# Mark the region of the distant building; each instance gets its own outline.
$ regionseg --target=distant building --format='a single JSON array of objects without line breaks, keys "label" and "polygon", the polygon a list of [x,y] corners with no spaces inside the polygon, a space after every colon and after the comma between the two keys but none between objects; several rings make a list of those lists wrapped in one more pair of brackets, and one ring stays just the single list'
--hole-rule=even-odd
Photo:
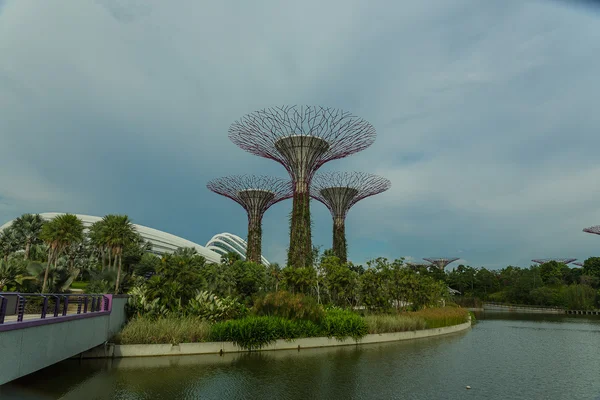
[{"label": "distant building", "polygon": [[[210,250],[221,255],[224,255],[228,253],[234,253],[239,255],[242,259],[246,259],[247,242],[238,236],[228,233],[221,233],[212,237],[207,243],[205,247]],[[262,255],[261,258],[263,265],[270,265],[269,261]]]},{"label": "distant building", "polygon": [[[220,263],[221,259],[221,253],[210,250],[203,246],[177,236],[155,229],[140,225],[134,224],[137,231],[144,239],[152,244],[152,251],[154,254],[161,255],[165,253],[171,253],[178,248],[185,247],[195,248],[197,252],[205,258],[209,263]],[[85,228],[89,228],[95,222],[102,220],[102,217],[75,214],[82,221]],[[45,220],[50,220],[61,213],[41,213],[40,216]],[[14,219],[0,226],[0,231],[12,225]]]}]

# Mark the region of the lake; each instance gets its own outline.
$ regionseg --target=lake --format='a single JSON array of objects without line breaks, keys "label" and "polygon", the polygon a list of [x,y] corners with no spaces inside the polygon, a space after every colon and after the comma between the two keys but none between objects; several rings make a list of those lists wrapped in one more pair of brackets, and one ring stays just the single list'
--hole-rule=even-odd
[{"label": "lake", "polygon": [[524,315],[490,312],[478,315],[479,323],[468,331],[443,337],[385,344],[229,355],[212,355],[103,360],[68,360],[0,387],[0,399],[130,400],[157,399],[453,399],[600,399],[600,319],[569,316]]}]

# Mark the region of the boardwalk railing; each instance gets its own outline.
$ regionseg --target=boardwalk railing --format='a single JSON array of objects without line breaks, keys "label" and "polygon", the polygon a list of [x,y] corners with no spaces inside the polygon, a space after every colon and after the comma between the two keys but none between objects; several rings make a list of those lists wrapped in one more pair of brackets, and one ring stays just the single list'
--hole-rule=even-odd
[{"label": "boardwalk railing", "polygon": [[110,295],[94,294],[46,294],[32,293],[0,292],[0,327],[5,324],[22,323],[25,321],[40,320],[85,314],[89,314],[110,311],[110,307],[111,299]]}]

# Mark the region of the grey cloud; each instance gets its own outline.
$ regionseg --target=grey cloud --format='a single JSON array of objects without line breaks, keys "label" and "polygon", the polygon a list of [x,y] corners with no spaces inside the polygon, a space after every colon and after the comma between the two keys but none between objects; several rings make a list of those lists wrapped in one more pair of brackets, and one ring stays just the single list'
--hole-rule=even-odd
[{"label": "grey cloud", "polygon": [[[48,2],[14,0],[0,3],[0,141],[0,195],[4,200],[0,217],[7,220],[24,211],[75,210],[92,213],[127,212],[137,221],[203,243],[219,230],[244,235],[246,220],[240,206],[206,191],[204,182],[215,176],[249,171],[286,176],[282,166],[249,155],[228,142],[227,129],[234,120],[255,109],[286,103],[322,104],[345,108],[371,121],[378,130],[378,141],[363,153],[326,165],[325,169],[364,170],[391,178],[392,190],[359,203],[349,214],[350,258],[361,261],[380,255],[397,258],[404,253],[416,258],[465,250],[461,256],[470,263],[498,266],[510,263],[526,265],[532,256],[593,255],[596,238],[580,233],[582,227],[600,222],[600,209],[596,206],[600,115],[595,110],[599,94],[600,32],[597,13],[558,2],[481,1],[427,2],[380,2],[377,6],[357,1],[284,3],[276,1],[241,2],[150,1],[70,0],[57,7]],[[265,215],[265,253],[276,261],[285,261],[288,202],[276,206]],[[315,244],[330,245],[331,218],[325,209],[314,204]]]}]

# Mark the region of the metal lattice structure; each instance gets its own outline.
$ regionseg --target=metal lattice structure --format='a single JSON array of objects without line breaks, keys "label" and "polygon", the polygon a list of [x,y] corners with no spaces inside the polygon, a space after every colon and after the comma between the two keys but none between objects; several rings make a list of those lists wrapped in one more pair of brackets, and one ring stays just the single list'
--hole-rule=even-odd
[{"label": "metal lattice structure", "polygon": [[376,134],[374,127],[366,121],[348,112],[337,109],[315,106],[283,106],[264,109],[248,114],[232,124],[229,130],[229,139],[241,148],[253,154],[279,162],[288,171],[293,183],[293,203],[290,228],[290,244],[288,252],[288,264],[297,267],[303,267],[312,263],[312,249],[310,214],[310,201],[309,188],[315,172],[326,162],[345,157],[365,149],[374,142]]},{"label": "metal lattice structure", "polygon": [[435,257],[432,257],[428,258],[424,258],[424,260],[429,262],[437,267],[441,270],[444,270],[446,266],[455,261],[459,259],[459,258],[436,257]]},{"label": "metal lattice structure", "polygon": [[216,193],[232,199],[239,204],[246,210],[248,218],[248,235],[246,255],[246,259],[253,262],[261,263],[262,232],[262,217],[269,207],[283,200],[291,198],[293,194],[292,183],[288,180],[267,176],[243,175],[237,175],[214,179],[207,184],[207,188]]},{"label": "metal lattice structure", "polygon": [[416,261],[412,262],[406,262],[405,265],[414,270],[417,270],[421,268],[428,268],[433,265],[432,264],[426,261]]},{"label": "metal lattice structure", "polygon": [[584,263],[582,262],[573,262],[573,265],[578,265],[576,266],[583,267],[584,265]]},{"label": "metal lattice structure", "polygon": [[334,253],[340,260],[343,264],[347,262],[347,244],[345,236],[345,219],[350,208],[359,201],[371,196],[381,193],[387,190],[392,186],[389,180],[377,175],[359,172],[326,172],[316,174],[313,179],[310,189],[310,196],[328,207],[333,219],[333,249]]},{"label": "metal lattice structure", "polygon": [[569,264],[577,260],[576,258],[545,258],[543,259],[533,259],[532,262],[534,262],[538,264],[543,264],[548,262],[552,262],[552,261],[565,264]]},{"label": "metal lattice structure", "polygon": [[600,225],[595,225],[597,226],[594,226],[586,228],[583,229],[583,232],[599,235],[600,235]]}]

